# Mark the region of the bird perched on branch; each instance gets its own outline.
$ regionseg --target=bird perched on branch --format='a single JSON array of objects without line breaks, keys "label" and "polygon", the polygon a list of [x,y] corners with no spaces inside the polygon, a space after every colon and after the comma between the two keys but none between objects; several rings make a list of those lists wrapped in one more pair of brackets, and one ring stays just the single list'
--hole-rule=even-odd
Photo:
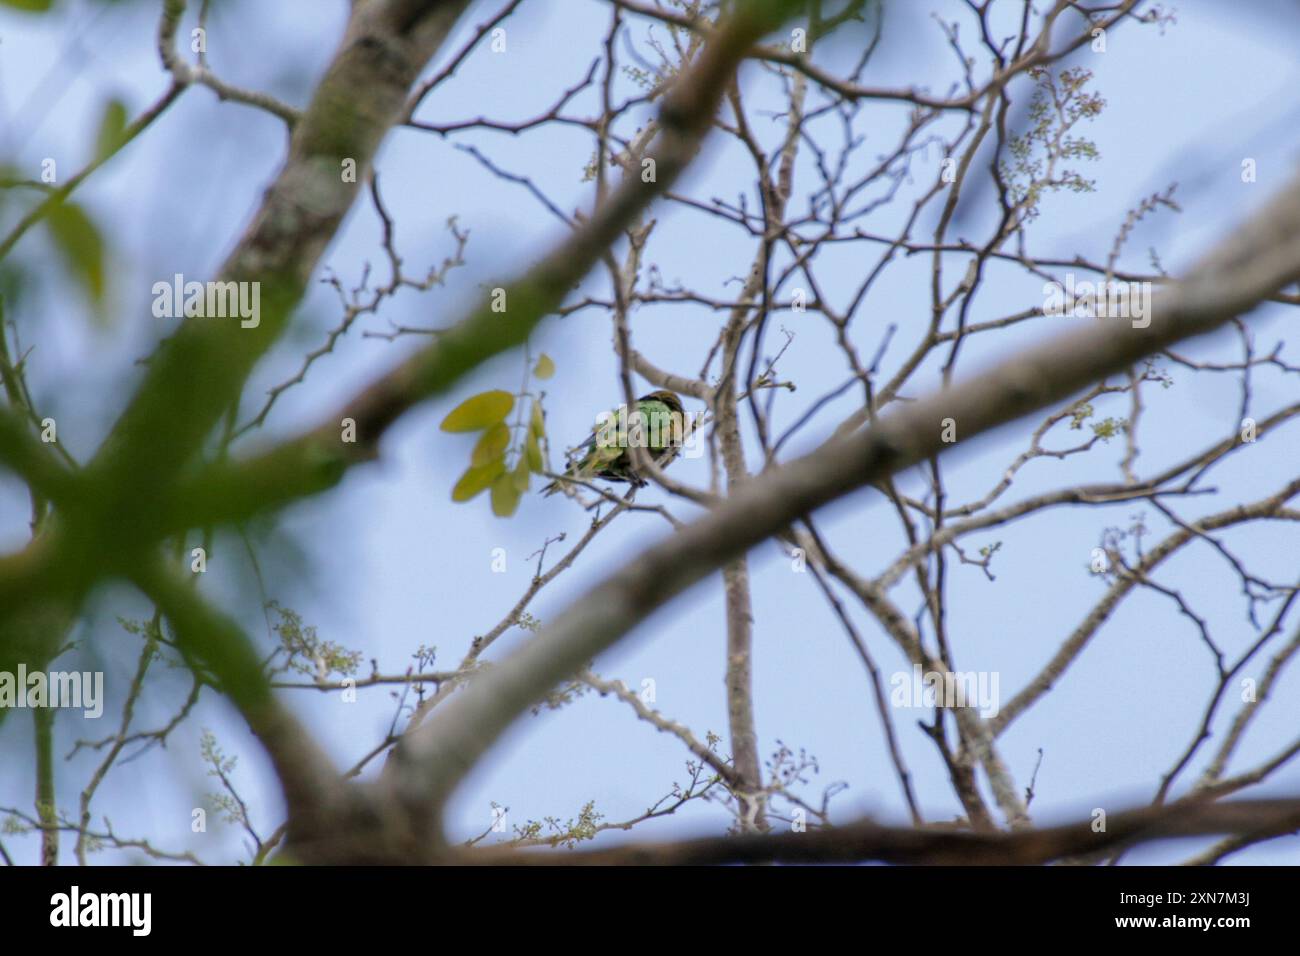
[{"label": "bird perched on branch", "polygon": [[[629,414],[624,406],[603,415],[595,431],[570,454],[565,477],[583,480],[593,478],[644,485],[646,480],[636,474],[631,447],[643,447],[658,466],[664,468],[679,455],[690,428],[680,397],[667,389],[646,394],[636,401],[636,412]],[[566,483],[557,479],[541,490],[544,495],[554,494]]]}]

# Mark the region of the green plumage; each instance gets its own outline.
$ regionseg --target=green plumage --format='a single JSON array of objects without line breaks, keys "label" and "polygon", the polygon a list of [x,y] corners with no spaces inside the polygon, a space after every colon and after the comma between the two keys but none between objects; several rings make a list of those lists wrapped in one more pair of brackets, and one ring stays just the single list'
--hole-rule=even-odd
[{"label": "green plumage", "polygon": [[[644,484],[644,480],[636,475],[629,446],[638,445],[645,448],[659,467],[666,467],[680,452],[682,443],[687,434],[687,423],[680,398],[671,391],[660,390],[641,397],[637,402],[637,415],[627,415],[620,420],[620,409],[614,410],[608,423],[597,428],[572,454],[564,476],[584,480],[599,478],[609,481]],[[562,482],[556,481],[542,489],[543,494],[550,495],[559,490]]]}]

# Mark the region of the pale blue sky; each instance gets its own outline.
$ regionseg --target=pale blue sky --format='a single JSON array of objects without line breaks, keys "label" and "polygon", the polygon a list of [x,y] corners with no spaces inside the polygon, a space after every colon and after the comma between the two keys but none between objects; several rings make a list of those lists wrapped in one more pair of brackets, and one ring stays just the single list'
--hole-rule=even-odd
[{"label": "pale blue sky", "polygon": [[[287,510],[273,544],[259,553],[272,593],[330,639],[362,651],[388,673],[404,668],[417,645],[437,645],[440,667],[453,667],[471,638],[493,626],[529,584],[532,552],[561,531],[576,541],[588,518],[566,499],[528,496],[513,521],[493,519],[484,501],[452,507],[447,495],[468,454],[468,440],[438,432],[438,421],[461,398],[485,388],[518,386],[521,355],[491,361],[449,395],[410,414],[385,438],[381,462],[354,470],[337,491]],[[1293,23],[1221,5],[1187,2],[1166,31],[1128,26],[1111,34],[1105,55],[1081,55],[1108,107],[1086,130],[1103,159],[1080,171],[1098,181],[1094,195],[1049,197],[1029,236],[1037,256],[1104,258],[1127,208],[1177,180],[1182,216],[1162,212],[1135,231],[1123,263],[1144,270],[1148,245],[1176,272],[1281,186],[1297,159]],[[283,156],[280,121],[196,89],[77,193],[112,236],[112,328],[100,331],[37,235],[26,238],[11,259],[39,272],[42,287],[11,314],[29,345],[32,391],[74,455],[88,457],[119,409],[102,398],[167,329],[149,313],[150,285],[177,272],[208,275],[220,262]],[[1215,674],[1195,631],[1165,598],[1131,596],[1057,688],[1001,738],[1003,758],[1023,788],[1044,749],[1033,808],[1037,822],[1057,822],[1145,801],[1193,733]],[[564,210],[587,203],[592,187],[580,180],[593,147],[586,132],[564,126],[515,137],[481,132],[446,140],[410,129],[391,133],[376,164],[404,258],[413,274],[452,251],[443,223],[453,214],[471,232],[466,265],[442,291],[398,296],[369,325],[442,323],[456,317],[487,280],[519,271],[558,237],[558,225],[525,190],[499,183],[452,143],[474,143],[503,168],[533,177]],[[763,755],[783,742],[816,755],[821,769],[806,797],[837,780],[850,785],[833,803],[838,820],[869,812],[902,822],[904,813],[862,667],[810,576],[798,576],[771,544],[753,552],[756,710]],[[83,164],[104,98],[118,94],[136,114],[165,88],[155,51],[156,3],[74,4],[43,19],[0,11],[0,159],[30,170],[52,155],[65,176]],[[613,700],[593,697],[521,722],[454,798],[453,832],[467,837],[491,824],[490,801],[511,807],[511,819],[573,816],[588,799],[611,821],[636,816],[684,776],[685,750]],[[1158,536],[1166,525],[1153,509],[1061,509],[965,542],[969,548],[1001,539],[993,584],[974,568],[950,565],[952,639],[959,668],[998,671],[1004,701],[1033,675],[1103,591],[1085,569],[1103,528],[1142,512]],[[225,706],[209,699],[168,744],[109,776],[97,805],[119,831],[218,861],[235,859],[240,834],[221,824],[196,837],[188,829],[195,794],[211,789],[197,760],[199,731],[209,726],[232,755],[263,834],[280,822],[272,779],[254,740]],[[508,53],[476,52],[419,114],[433,119],[524,118],[545,110],[599,54],[609,13],[595,0],[533,0],[508,22]],[[697,731],[725,734],[722,591],[716,577],[657,615],[596,664],[603,677],[656,681],[658,708]],[[210,61],[223,78],[300,105],[334,48],[346,10],[342,0],[220,4],[209,34]],[[554,443],[576,440],[620,396],[607,319],[594,311],[544,323],[533,344],[557,360],[546,401]],[[1237,418],[1237,382],[1173,368],[1173,389],[1149,388],[1139,468],[1147,474],[1228,434]],[[750,238],[680,207],[661,206],[649,256],[667,279],[726,296],[754,254]],[[307,424],[417,343],[361,339],[357,329],[281,402],[250,448]],[[869,358],[889,322],[901,327],[885,366],[892,371],[928,319],[928,259],[916,256],[888,273],[855,318],[855,344]],[[775,403],[779,430],[848,375],[820,317],[775,315],[766,338],[770,354],[784,325],[798,334],[779,369],[800,388]],[[933,22],[896,4],[868,82],[948,86],[955,62]],[[388,727],[393,705],[385,690],[365,690],[355,706],[307,690],[289,698],[342,766],[368,751]],[[1250,643],[1237,582],[1208,550],[1189,548],[1161,569],[1160,582],[1186,590],[1229,650]],[[898,521],[875,493],[860,493],[828,510],[821,523],[843,555],[864,572],[877,573],[899,553]],[[695,374],[718,325],[708,309],[677,306],[639,311],[632,326],[637,347],[660,366]],[[668,526],[651,514],[623,515],[530,609],[542,622]],[[1225,494],[1179,508],[1184,518],[1270,493],[1295,470],[1296,423],[1215,472]],[[975,499],[996,482],[1033,427],[1020,423],[945,459],[950,501]],[[319,285],[247,395],[286,378],[340,314],[333,291]],[[918,711],[895,720],[925,813],[948,819],[959,810]],[[258,634],[266,628],[243,552],[229,539],[213,555],[206,591]],[[1033,462],[1008,499],[1069,484],[1118,478],[1119,441],[1081,457]],[[147,613],[139,598],[114,588],[98,595],[93,635],[112,689],[125,687],[134,663],[113,615]],[[1239,751],[1234,770],[1255,764],[1293,739],[1300,677],[1291,672]],[[386,276],[376,216],[360,203],[323,260],[348,283],[368,258]],[[24,714],[0,728],[0,805],[31,805],[30,724]],[[1294,573],[1295,529],[1282,525],[1226,535],[1257,571],[1282,581]],[[705,163],[680,187],[696,197],[733,196],[750,177],[747,157],[715,135]],[[992,271],[970,317],[978,322],[1038,303],[1041,284],[1005,267]],[[880,250],[856,244],[825,254],[818,274],[840,306]],[[1058,327],[1045,321],[967,343],[961,368],[971,371]],[[869,105],[858,122],[869,137],[858,165],[893,147],[905,107]],[[718,808],[697,804],[640,832],[657,837],[720,831],[728,821]],[[22,545],[28,515],[19,485],[0,474],[0,549]],[[1297,382],[1262,370],[1255,378],[1255,413],[1261,418],[1294,397]],[[852,409],[858,391],[825,409],[789,451],[808,449]],[[149,725],[164,720],[186,685],[174,674],[137,711]],[[853,611],[887,675],[905,666],[878,628]],[[1232,858],[1233,862],[1294,862],[1295,839],[1274,841]],[[1295,316],[1275,307],[1252,320],[1260,341],[1270,344]],[[1235,340],[1221,336],[1183,349],[1190,356],[1236,359]],[[59,745],[111,730],[62,714]],[[1192,853],[1190,842],[1134,852],[1132,862],[1170,862]],[[1300,792],[1300,766],[1279,771],[1259,795]],[[772,82],[749,67],[750,104],[774,105]],[[79,759],[60,787],[66,810],[88,764]],[[868,225],[890,235],[906,206],[889,206]],[[708,468],[700,461],[676,465],[678,479],[705,483]],[[449,51],[496,6],[476,3]],[[935,174],[934,152],[914,167],[915,192]],[[810,187],[805,153],[793,201],[800,210]],[[1257,159],[1259,182],[1241,183],[1241,158]],[[780,127],[754,114],[759,135],[770,144]],[[491,551],[506,548],[508,572],[491,573]],[[918,595],[905,585],[894,596],[912,614]],[[14,221],[13,200],[0,199],[0,227]],[[978,215],[954,233],[983,238]],[[499,654],[525,638],[515,629],[496,646]],[[5,841],[30,861],[36,843]],[[597,106],[590,94],[570,108],[585,115]],[[915,4],[952,14],[964,4]],[[647,24],[632,21],[641,50]]]}]

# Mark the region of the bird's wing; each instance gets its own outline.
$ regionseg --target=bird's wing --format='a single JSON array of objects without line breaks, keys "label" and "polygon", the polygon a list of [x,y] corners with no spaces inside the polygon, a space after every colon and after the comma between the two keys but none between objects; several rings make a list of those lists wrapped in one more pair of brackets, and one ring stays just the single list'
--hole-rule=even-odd
[{"label": "bird's wing", "polygon": [[598,474],[608,469],[624,455],[625,450],[612,440],[612,435],[603,429],[592,432],[578,447],[571,459],[571,463],[565,474],[577,476],[588,476]]},{"label": "bird's wing", "polygon": [[654,399],[638,402],[638,409],[642,415],[646,441],[648,449],[657,454],[672,449],[684,436],[681,416],[660,400]]},{"label": "bird's wing", "polygon": [[607,445],[595,444],[581,462],[581,469],[588,474],[600,474],[609,470],[618,462],[626,457],[626,450],[616,445]]}]

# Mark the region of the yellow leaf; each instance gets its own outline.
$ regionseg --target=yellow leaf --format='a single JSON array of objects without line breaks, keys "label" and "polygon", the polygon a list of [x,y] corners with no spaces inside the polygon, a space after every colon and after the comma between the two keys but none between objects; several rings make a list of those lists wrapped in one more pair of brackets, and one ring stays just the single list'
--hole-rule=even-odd
[{"label": "yellow leaf", "polygon": [[534,400],[531,410],[531,414],[530,427],[532,434],[539,438],[543,437],[545,433],[544,419],[540,403]]},{"label": "yellow leaf", "polygon": [[526,454],[520,456],[512,473],[515,489],[521,495],[529,490],[530,480],[529,462]]},{"label": "yellow leaf", "polygon": [[537,434],[534,430],[530,429],[525,442],[525,451],[523,458],[527,463],[528,467],[535,473],[542,474],[545,470],[543,458]]},{"label": "yellow leaf", "polygon": [[521,493],[516,487],[513,475],[508,473],[502,473],[493,481],[491,489],[491,502],[493,514],[499,517],[509,517],[514,514],[520,501]]},{"label": "yellow leaf", "polygon": [[452,500],[456,502],[468,501],[479,494],[501,475],[504,470],[504,459],[498,459],[480,467],[472,466],[466,470],[454,487],[452,493]]},{"label": "yellow leaf", "polygon": [[475,467],[482,467],[495,460],[503,458],[506,449],[510,442],[510,429],[505,423],[501,422],[486,430],[475,446],[471,456],[471,465]]},{"label": "yellow leaf", "polygon": [[101,119],[96,141],[96,158],[104,158],[115,152],[120,146],[128,120],[126,106],[121,100],[113,99],[107,103]]},{"label": "yellow leaf", "polygon": [[515,399],[512,394],[501,390],[490,390],[468,398],[448,414],[441,424],[441,430],[449,432],[467,432],[485,429],[502,421],[508,416],[514,405]]},{"label": "yellow leaf", "polygon": [[82,207],[69,201],[52,206],[45,221],[55,245],[72,275],[79,281],[97,309],[104,305],[106,289],[105,244],[99,229]]},{"label": "yellow leaf", "polygon": [[556,369],[554,361],[544,353],[540,355],[533,371],[535,377],[543,380],[551,378],[554,374]]}]

